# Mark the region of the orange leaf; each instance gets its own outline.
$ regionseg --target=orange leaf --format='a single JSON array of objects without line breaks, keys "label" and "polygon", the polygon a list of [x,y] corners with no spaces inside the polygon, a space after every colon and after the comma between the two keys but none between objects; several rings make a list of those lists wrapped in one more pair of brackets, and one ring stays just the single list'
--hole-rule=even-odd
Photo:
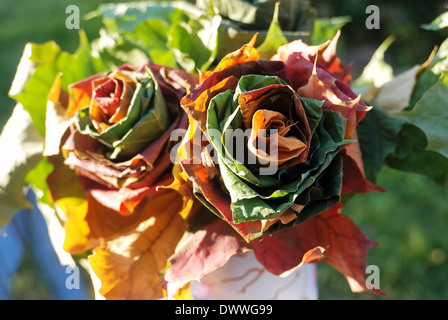
[{"label": "orange leaf", "polygon": [[69,96],[70,94],[70,99],[65,117],[66,119],[70,118],[76,114],[80,110],[84,108],[89,107],[92,94],[92,81],[101,77],[101,74],[97,74],[69,86],[68,90]]},{"label": "orange leaf", "polygon": [[163,272],[167,265],[168,258],[173,254],[178,243],[186,229],[186,223],[179,214],[182,208],[182,198],[175,192],[169,191],[146,201],[139,207],[140,211],[148,213],[149,217],[143,221],[132,231],[114,240],[108,241],[93,250],[93,254],[89,256],[89,261],[93,270],[100,279],[102,284],[99,293],[108,299],[158,299],[164,297],[164,283]]},{"label": "orange leaf", "polygon": [[255,47],[257,37],[256,33],[252,38],[250,42],[244,45],[239,49],[226,55],[219,63],[216,68],[212,71],[206,72],[201,73],[200,82],[201,82],[208,76],[213,72],[216,72],[230,67],[239,64],[250,61],[259,60],[259,55]]},{"label": "orange leaf", "polygon": [[[229,77],[222,79],[217,78],[208,88],[203,91],[199,91],[199,94],[190,94],[186,96],[181,100],[181,104],[186,113],[195,120],[199,122],[202,130],[206,129],[207,112],[207,108],[210,101],[214,97],[218,94],[227,90],[235,88],[239,79],[233,76],[229,76]],[[214,78],[209,81],[216,79]]]},{"label": "orange leaf", "polygon": [[337,43],[341,34],[340,28],[325,49],[319,62],[320,62],[332,73],[338,78],[346,84],[350,86],[351,78],[351,66],[346,66],[342,64],[341,60],[337,57],[336,53],[337,49]]},{"label": "orange leaf", "polygon": [[306,59],[313,60],[317,57],[317,62],[322,66],[327,69],[340,80],[349,86],[351,81],[351,66],[345,66],[337,56],[337,44],[341,33],[339,29],[333,38],[333,39],[319,45],[314,46],[310,46],[300,40],[290,42],[280,47],[276,55],[271,60],[278,60],[286,62],[294,53],[301,52]]}]

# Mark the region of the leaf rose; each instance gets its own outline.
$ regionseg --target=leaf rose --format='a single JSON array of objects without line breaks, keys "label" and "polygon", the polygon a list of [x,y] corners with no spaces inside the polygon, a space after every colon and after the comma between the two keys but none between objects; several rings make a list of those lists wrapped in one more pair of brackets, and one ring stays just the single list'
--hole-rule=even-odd
[{"label": "leaf rose", "polygon": [[[169,183],[171,178],[169,154],[172,144],[169,140],[171,131],[177,128],[187,127],[187,116],[179,107],[179,100],[185,92],[185,79],[187,74],[179,70],[163,68],[152,65],[139,68],[123,66],[107,74],[99,74],[71,85],[68,92],[69,99],[65,116],[73,116],[74,122],[69,128],[70,133],[61,147],[65,159],[64,163],[79,174],[84,190],[105,206],[118,212],[123,215],[131,214],[141,199],[155,192],[155,188],[161,184]],[[193,75],[189,79],[194,82]]]},{"label": "leaf rose", "polygon": [[[231,210],[228,220],[248,240],[258,237],[267,230],[296,224],[334,205],[340,199],[342,180],[342,149],[346,143],[347,119],[339,113],[325,107],[325,103],[299,94],[296,88],[291,86],[287,66],[282,61],[238,61],[228,56],[225,67],[219,66],[202,81],[199,86],[181,100],[181,105],[193,118],[213,148],[202,148],[202,154],[207,153],[212,161],[201,161],[209,172],[216,171],[219,178],[214,180],[228,197]],[[179,163],[193,184],[197,194],[211,204],[215,212],[222,216],[222,206],[214,204],[212,195],[207,195],[210,186],[196,180],[191,167],[207,156],[191,153]],[[257,227],[244,230],[244,222],[259,222]],[[251,52],[251,44],[241,51]],[[256,50],[252,50],[252,57],[256,57]]]},{"label": "leaf rose", "polygon": [[[181,100],[181,106],[190,115],[190,126],[178,150],[178,163],[174,168],[175,180],[172,187],[184,193],[185,197],[197,200],[220,218],[208,218],[205,211],[192,211],[189,217],[190,234],[171,259],[171,266],[167,273],[168,289],[175,291],[189,281],[199,279],[227,262],[231,256],[252,250],[260,263],[270,272],[277,275],[285,275],[307,262],[325,261],[345,275],[353,291],[366,290],[364,278],[367,251],[375,244],[349,219],[341,214],[340,196],[347,192],[367,192],[381,189],[365,179],[359,147],[356,137],[356,126],[370,108],[350,90],[348,70],[335,55],[336,39],[311,48],[300,41],[289,43],[279,48],[278,53],[270,60],[261,60],[254,46],[255,40],[223,58],[214,71],[202,74],[200,84]],[[206,257],[199,267],[192,262],[191,254]]]},{"label": "leaf rose", "polygon": [[[171,132],[177,128],[186,128],[188,124],[187,114],[179,107],[180,98],[186,93],[187,86],[196,84],[196,77],[181,70],[168,68],[152,64],[140,67],[122,66],[112,71],[94,75],[69,86],[67,92],[61,91],[60,76],[56,78],[50,93],[47,108],[46,141],[45,154],[53,165],[54,169],[47,179],[53,200],[65,213],[66,225],[66,234],[64,248],[71,253],[78,253],[93,247],[100,238],[110,239],[129,231],[130,226],[141,218],[144,214],[139,206],[143,201],[167,191],[163,190],[158,191],[158,187],[169,185],[173,180],[170,152],[174,144],[170,139]],[[98,224],[98,220],[103,220],[103,224]],[[79,228],[85,224],[86,229]],[[125,220],[128,215],[133,217]]]},{"label": "leaf rose", "polygon": [[[164,296],[162,272],[186,228],[182,212],[188,210],[178,192],[164,188],[173,181],[170,153],[175,143],[170,140],[171,132],[178,128],[187,128],[189,118],[179,105],[181,97],[185,95],[188,86],[196,85],[197,77],[180,70],[149,64],[141,67],[122,66],[112,71],[95,75],[68,86],[68,93],[61,90],[60,77],[56,78],[48,98],[46,125],[46,147],[45,154],[54,167],[47,180],[53,202],[62,211],[65,231],[64,250],[72,254],[77,254],[92,250],[89,259],[91,267],[102,283],[99,293],[109,299],[157,299]],[[139,279],[143,285],[133,285],[133,279]]]}]

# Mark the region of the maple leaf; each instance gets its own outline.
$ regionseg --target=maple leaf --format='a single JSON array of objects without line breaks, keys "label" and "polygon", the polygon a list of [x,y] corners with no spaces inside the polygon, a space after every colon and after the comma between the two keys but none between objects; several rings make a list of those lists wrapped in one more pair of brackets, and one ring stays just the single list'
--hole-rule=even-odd
[{"label": "maple leaf", "polygon": [[150,213],[148,219],[141,221],[135,229],[124,235],[113,240],[105,242],[100,246],[95,248],[89,257],[89,261],[94,272],[101,279],[101,286],[99,293],[108,299],[161,299],[164,295],[164,283],[163,272],[166,268],[168,259],[173,253],[186,228],[186,223],[179,213],[182,208],[182,198],[175,191],[169,191],[144,202],[138,207],[141,211]]},{"label": "maple leaf", "polygon": [[383,192],[387,191],[386,190],[375,184],[367,180],[365,174],[364,167],[362,159],[362,155],[358,139],[357,131],[355,130],[352,137],[355,141],[344,146],[343,151],[343,180],[341,194],[349,193],[353,192],[354,193]]},{"label": "maple leaf", "polygon": [[[333,38],[319,45],[311,46],[300,40],[293,41],[279,47],[277,53],[270,60],[278,60],[286,62],[289,58],[293,57],[295,53],[301,52],[306,61],[316,60],[320,67],[327,69],[331,73],[338,79],[343,82],[349,87],[351,80],[351,66],[345,66],[337,56],[337,44],[341,33],[339,29]],[[305,75],[298,75],[296,76],[305,78]]]},{"label": "maple leaf", "polygon": [[[295,270],[307,263],[318,262],[327,263],[343,274],[353,292],[362,292],[368,290],[364,277],[366,268],[367,252],[378,243],[371,240],[346,216],[340,213],[342,205],[337,204],[326,211],[309,219],[294,227],[270,234],[265,234],[260,238],[247,243],[224,221],[219,219],[194,231],[188,232],[180,242],[176,252],[170,260],[171,265],[166,275],[168,295],[173,295],[192,281],[199,281],[204,277],[218,268],[224,266],[232,256],[252,250],[256,258],[268,272],[280,276],[287,276]],[[385,295],[383,291],[374,288],[370,291],[379,295]]]},{"label": "maple leaf", "polygon": [[177,291],[190,282],[195,280],[199,281],[205,276],[220,267],[224,266],[233,255],[239,254],[248,250],[247,243],[230,228],[224,221],[218,219],[206,227],[195,232],[187,232],[179,244],[178,250],[170,259],[170,267],[167,271],[165,278],[168,282],[167,286],[168,296],[174,295]]},{"label": "maple leaf", "polygon": [[[353,292],[361,292],[367,289],[364,278],[366,267],[366,261],[368,250],[378,243],[372,241],[346,216],[340,213],[342,205],[337,204],[326,211],[307,220],[296,226],[271,235],[265,235],[259,240],[253,241],[252,247],[258,261],[270,272],[277,275],[285,276],[305,263],[322,261],[327,263],[342,273],[348,282]],[[382,294],[382,292],[374,289],[375,293]]]},{"label": "maple leaf", "polygon": [[[57,156],[49,158],[54,167],[53,172],[48,176],[47,181],[50,188],[51,196],[55,204],[64,214],[63,219],[65,231],[65,237],[63,246],[64,250],[72,254],[79,254],[96,246],[100,243],[100,239],[111,240],[130,232],[138,226],[143,221],[147,220],[153,213],[149,210],[145,210],[139,206],[136,207],[134,214],[125,216],[120,214],[115,210],[109,208],[92,196],[84,192],[83,185],[87,179],[83,177],[78,177],[75,172],[63,164],[63,160],[61,156]],[[151,194],[156,198],[162,195],[165,191],[165,188]]]}]

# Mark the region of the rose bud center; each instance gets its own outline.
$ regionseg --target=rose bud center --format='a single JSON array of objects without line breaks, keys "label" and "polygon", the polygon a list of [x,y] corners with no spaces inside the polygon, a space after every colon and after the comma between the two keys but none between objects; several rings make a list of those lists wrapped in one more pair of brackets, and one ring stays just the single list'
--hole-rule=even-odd
[{"label": "rose bud center", "polygon": [[311,133],[304,109],[299,98],[290,87],[283,85],[274,85],[242,93],[239,98],[239,103],[243,116],[243,120],[246,128],[251,128],[250,136],[247,142],[248,151],[257,159],[257,165],[254,167],[267,166],[276,166],[281,169],[293,166],[306,161],[311,140]]},{"label": "rose bud center", "polygon": [[117,123],[126,116],[136,86],[132,79],[129,78],[120,71],[117,71],[103,78],[92,81],[93,91],[89,113],[94,127],[101,133],[113,124]]},{"label": "rose bud center", "polygon": [[119,79],[113,79],[107,78],[103,84],[96,87],[94,93],[96,102],[103,113],[111,118],[115,114],[118,107],[123,89],[123,81]]},{"label": "rose bud center", "polygon": [[306,152],[307,146],[305,142],[301,141],[298,137],[289,134],[294,123],[280,112],[265,109],[256,111],[253,117],[251,134],[248,143],[248,148],[257,158],[258,162],[262,165],[274,165],[281,167],[292,159],[299,158],[301,154]]}]

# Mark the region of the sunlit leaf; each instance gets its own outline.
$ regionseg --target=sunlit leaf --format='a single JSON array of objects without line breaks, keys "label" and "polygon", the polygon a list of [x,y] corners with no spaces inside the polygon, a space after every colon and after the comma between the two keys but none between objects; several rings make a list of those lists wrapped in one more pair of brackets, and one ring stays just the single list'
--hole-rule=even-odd
[{"label": "sunlit leaf", "polygon": [[280,3],[278,1],[275,6],[274,14],[265,39],[263,43],[257,48],[257,50],[260,56],[260,59],[264,59],[266,60],[271,58],[277,51],[280,46],[288,42],[283,33],[278,20],[279,11],[279,7]]},{"label": "sunlit leaf", "polygon": [[24,182],[27,175],[39,162],[42,158],[43,144],[43,140],[34,125],[29,114],[23,109],[22,105],[17,104],[13,111],[12,115],[4,127],[0,139],[0,147],[6,154],[0,160],[1,171],[0,180],[0,225],[7,225],[16,212],[21,209],[30,206],[23,192]]},{"label": "sunlit leaf", "polygon": [[446,124],[448,123],[448,111],[446,107],[448,100],[448,74],[445,73],[436,84],[435,84],[428,89],[417,102],[412,110],[408,111],[404,111],[397,115],[399,118],[404,119],[421,129],[426,135],[428,142],[427,149],[437,152],[448,158],[448,136],[446,128]]},{"label": "sunlit leaf", "polygon": [[[168,282],[168,295],[172,295],[189,282],[195,280],[199,281],[206,275],[227,263],[232,256],[243,252],[247,250],[245,241],[241,238],[224,222],[220,220],[216,220],[213,224],[207,225],[206,229],[200,230],[196,232],[187,232],[184,236],[179,244],[178,251],[170,259],[170,266],[165,277]],[[201,264],[196,262],[201,260]]]},{"label": "sunlit leaf", "polygon": [[93,250],[93,254],[89,257],[89,261],[95,273],[101,280],[100,294],[108,299],[158,299],[164,297],[164,281],[163,272],[167,266],[168,258],[173,254],[177,244],[185,231],[186,225],[179,213],[182,206],[181,197],[174,192],[166,192],[143,203],[139,210],[150,212],[147,219],[140,222],[138,226],[127,234],[107,242]]},{"label": "sunlit leaf", "polygon": [[393,78],[393,68],[389,64],[385,62],[384,57],[385,53],[395,39],[391,36],[384,40],[380,46],[374,52],[369,62],[364,68],[361,74],[353,83],[354,92],[361,93],[364,100],[371,101],[377,91],[376,89],[380,87]]},{"label": "sunlit leaf", "polygon": [[323,43],[328,40],[332,39],[338,30],[348,23],[353,19],[349,16],[338,16],[340,17],[322,18],[316,18],[314,21],[314,26],[311,38],[311,45],[317,45]]},{"label": "sunlit leaf", "polygon": [[421,27],[424,29],[428,30],[437,31],[445,28],[448,27],[448,12],[444,12],[433,20],[431,23],[427,24],[423,24]]},{"label": "sunlit leaf", "polygon": [[25,47],[23,55],[9,93],[11,97],[22,104],[25,110],[29,112],[34,124],[41,135],[45,136],[45,122],[47,97],[57,75],[62,72],[61,81],[62,90],[67,90],[68,85],[75,82],[104,70],[102,63],[99,59],[93,57],[90,49],[90,45],[84,32],[80,31],[80,43],[75,53],[71,54],[61,50],[59,46],[54,42],[48,42],[44,44],[38,44],[28,43]]}]

